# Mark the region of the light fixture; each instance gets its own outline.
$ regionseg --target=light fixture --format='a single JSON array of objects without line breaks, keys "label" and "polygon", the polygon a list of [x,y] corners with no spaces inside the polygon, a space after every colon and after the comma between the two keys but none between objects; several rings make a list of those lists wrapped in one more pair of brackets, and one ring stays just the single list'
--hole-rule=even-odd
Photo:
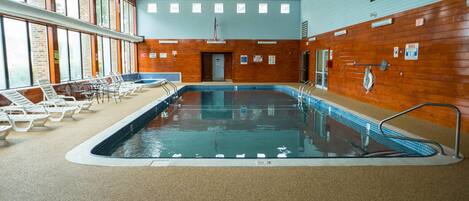
[{"label": "light fixture", "polygon": [[345,29],[343,30],[337,31],[333,34],[336,36],[340,36],[345,35],[347,34],[347,30]]},{"label": "light fixture", "polygon": [[159,44],[178,44],[178,41],[176,40],[161,40],[160,39]]},{"label": "light fixture", "polygon": [[386,19],[374,22],[371,25],[371,27],[374,28],[380,27],[392,24],[393,22],[393,18],[390,18]]},{"label": "light fixture", "polygon": [[257,41],[257,44],[262,44],[273,45],[277,44],[277,41]]},{"label": "light fixture", "polygon": [[226,41],[222,40],[207,40],[207,44],[226,44]]}]

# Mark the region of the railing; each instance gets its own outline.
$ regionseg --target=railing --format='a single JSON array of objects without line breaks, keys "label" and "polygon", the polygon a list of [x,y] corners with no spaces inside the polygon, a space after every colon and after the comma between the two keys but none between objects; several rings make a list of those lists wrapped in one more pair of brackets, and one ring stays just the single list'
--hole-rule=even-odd
[{"label": "railing", "polygon": [[383,128],[383,124],[386,122],[418,109],[426,106],[443,107],[449,108],[453,109],[456,113],[455,137],[455,142],[454,147],[455,151],[454,156],[456,158],[460,158],[459,150],[460,144],[460,140],[461,118],[461,113],[459,109],[455,106],[450,104],[432,103],[424,103],[412,107],[408,109],[389,117],[382,120],[379,124],[379,128],[382,134],[386,137],[403,140],[414,141],[418,142],[425,143],[433,144],[439,147],[440,149],[441,154],[446,155],[443,146],[439,143],[435,141],[431,140],[420,139],[400,136],[396,136],[387,134],[384,133]]},{"label": "railing", "polygon": [[298,97],[298,101],[301,102],[303,101],[303,95],[305,94],[309,94],[314,86],[314,83],[309,81],[307,81],[303,83],[299,86],[298,90],[299,92]]},{"label": "railing", "polygon": [[166,82],[173,88],[175,95],[176,93],[177,99],[179,96],[179,92],[177,87],[174,83],[169,80],[166,80]]}]

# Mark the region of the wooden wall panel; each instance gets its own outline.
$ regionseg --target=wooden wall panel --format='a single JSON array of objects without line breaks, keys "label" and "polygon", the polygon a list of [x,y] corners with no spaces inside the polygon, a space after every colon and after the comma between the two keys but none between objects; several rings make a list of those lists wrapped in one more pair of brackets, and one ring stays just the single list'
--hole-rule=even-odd
[{"label": "wooden wall panel", "polygon": [[[310,65],[310,79],[314,79],[315,53],[316,49],[329,48],[333,50],[333,66],[329,69],[329,90],[333,92],[382,107],[398,111],[423,102],[432,102],[449,103],[457,105],[463,113],[463,129],[469,132],[469,10],[464,0],[445,0],[434,4],[393,15],[394,21],[392,25],[371,29],[371,21],[345,28],[349,31],[347,35],[335,37],[333,31],[316,36],[317,40],[306,45],[306,40],[301,42],[301,51],[311,50]],[[354,60],[360,63],[378,63],[385,58],[391,65],[390,69],[386,71],[373,70],[376,80],[373,90],[367,94],[362,86],[364,71],[364,67],[357,67],[350,65]],[[415,116],[433,121],[448,126],[454,126],[454,114],[446,109],[428,108],[416,112]],[[404,61],[404,53],[405,43],[418,42],[420,46],[419,61]],[[393,58],[393,49],[396,45],[400,48],[399,58]],[[424,26],[416,27],[415,20],[419,18],[425,18]]]},{"label": "wooden wall panel", "polygon": [[[231,52],[233,61],[232,72],[232,76],[233,82],[298,82],[299,78],[299,40],[281,40],[275,45],[261,45],[257,44],[257,40],[230,40],[225,44],[207,44],[205,40],[178,40],[179,44],[159,44],[159,41],[155,39],[147,39],[142,43],[138,44],[139,57],[138,62],[140,72],[181,72],[183,77],[183,82],[201,82],[201,52]],[[164,59],[158,57],[157,59],[150,59],[148,56],[150,52],[154,52],[159,53],[163,52],[168,53],[168,58]],[[240,55],[249,55],[249,65],[240,65]],[[253,55],[262,55],[264,58],[262,63],[252,63]],[[276,65],[268,65],[268,55],[276,55]],[[171,54],[173,50],[179,52],[175,58]]]}]

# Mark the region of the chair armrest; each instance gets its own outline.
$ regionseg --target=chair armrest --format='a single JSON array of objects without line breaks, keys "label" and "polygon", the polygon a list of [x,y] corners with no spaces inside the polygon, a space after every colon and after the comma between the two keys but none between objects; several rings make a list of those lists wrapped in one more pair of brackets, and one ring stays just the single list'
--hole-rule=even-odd
[{"label": "chair armrest", "polygon": [[27,113],[23,107],[19,106],[4,106],[6,107],[1,107],[0,109],[4,111],[7,115],[13,113],[18,112],[24,114],[22,115],[26,115]]},{"label": "chair armrest", "polygon": [[58,95],[58,97],[64,99],[65,100],[70,99],[68,100],[76,101],[76,98],[73,96]]},{"label": "chair armrest", "polygon": [[44,107],[57,107],[57,106],[56,102],[52,101],[43,101],[36,104]]}]

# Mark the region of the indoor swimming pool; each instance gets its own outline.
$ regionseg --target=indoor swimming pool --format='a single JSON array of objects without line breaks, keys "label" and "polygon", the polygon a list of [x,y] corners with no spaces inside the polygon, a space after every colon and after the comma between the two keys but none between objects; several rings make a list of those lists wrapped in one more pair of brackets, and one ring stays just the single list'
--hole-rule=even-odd
[{"label": "indoor swimming pool", "polygon": [[386,138],[375,132],[370,123],[362,124],[359,118],[353,117],[343,111],[327,106],[319,101],[314,103],[311,98],[309,103],[300,104],[294,94],[286,88],[270,86],[213,86],[207,87],[199,86],[185,87],[179,99],[166,101],[155,109],[148,112],[139,120],[131,124],[131,128],[122,130],[93,149],[93,154],[117,158],[229,158],[233,159],[254,158],[327,158],[380,157],[418,157],[434,155],[435,151],[427,145],[417,143]]}]

